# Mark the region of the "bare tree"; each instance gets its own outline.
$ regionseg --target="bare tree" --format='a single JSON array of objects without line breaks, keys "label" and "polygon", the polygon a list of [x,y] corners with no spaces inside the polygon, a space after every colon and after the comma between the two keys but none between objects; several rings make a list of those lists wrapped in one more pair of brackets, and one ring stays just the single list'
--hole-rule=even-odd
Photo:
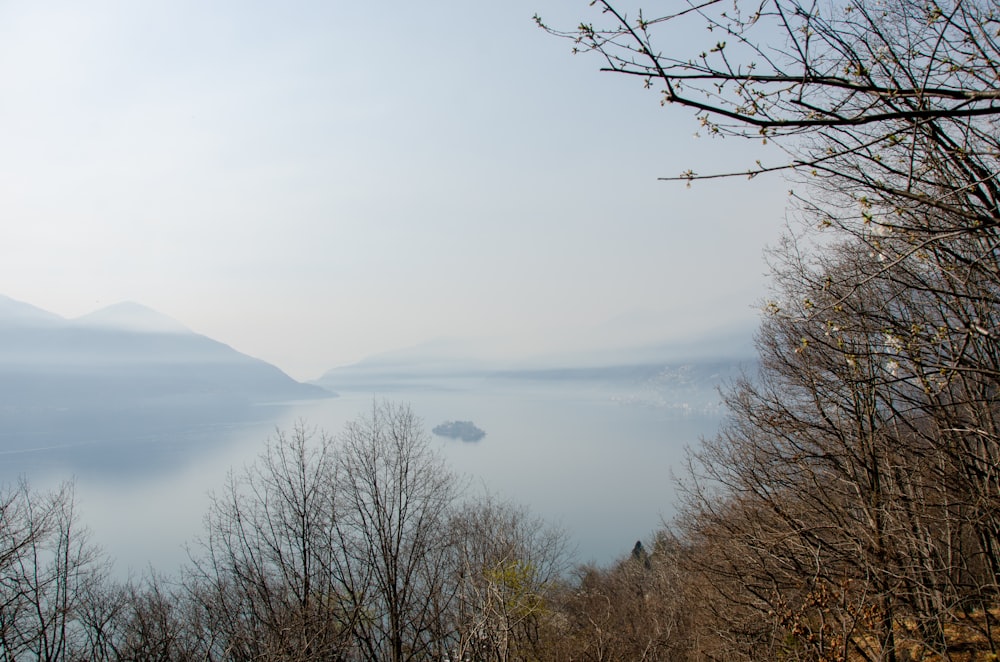
[{"label": "bare tree", "polygon": [[[875,3],[864,0],[824,3],[796,0],[726,1],[694,0],[670,12],[627,11],[619,2],[596,0],[600,21],[584,21],[574,30],[552,29],[536,16],[536,21],[549,32],[572,40],[574,52],[592,52],[604,59],[604,70],[635,77],[660,93],[662,102],[690,108],[708,133],[780,141],[791,149],[791,161],[773,168],[758,163],[742,173],[752,175],[778,169],[826,169],[829,161],[857,151],[906,139],[907,133],[952,122],[970,126],[983,118],[990,127],[1000,111],[1000,97],[995,84],[1000,44],[997,40],[998,6],[994,0],[952,0],[916,4],[902,0]],[[847,142],[815,141],[816,151],[802,150],[803,144],[782,142],[784,138],[801,136],[848,137]],[[689,180],[703,177],[689,171],[676,178]]]},{"label": "bare tree", "polygon": [[191,599],[190,591],[208,588],[181,585],[150,570],[146,577],[121,584],[104,584],[103,595],[96,596],[88,613],[88,628],[95,643],[93,659],[123,662],[193,662],[198,660],[227,659],[223,655],[217,656],[212,645],[215,639],[204,625],[205,614],[201,602]]},{"label": "bare tree", "polygon": [[[363,606],[341,596],[334,558],[340,543],[337,537],[332,442],[324,434],[317,438],[301,423],[289,435],[279,432],[258,462],[237,475],[231,475],[223,492],[215,494],[206,521],[206,535],[193,547],[191,568],[185,581],[194,611],[190,616],[204,629],[199,637],[207,657],[231,660],[328,660],[345,652],[357,609]],[[143,613],[136,613],[146,624],[154,626]],[[154,608],[150,616],[160,618]],[[148,597],[158,598],[157,590]]]},{"label": "bare tree", "polygon": [[457,583],[457,595],[451,610],[456,636],[450,651],[456,660],[472,659],[484,662],[502,662],[538,659],[551,643],[547,637],[554,614],[551,595],[558,588],[568,562],[566,537],[563,532],[533,516],[524,508],[501,502],[488,495],[464,504],[456,513],[451,522],[456,558],[452,581]]},{"label": "bare tree", "polygon": [[[893,660],[914,649],[944,655],[956,638],[980,626],[986,634],[992,628],[990,610],[996,585],[990,566],[994,552],[991,529],[998,496],[988,469],[993,446],[995,401],[980,368],[959,378],[944,371],[953,325],[936,323],[943,311],[960,310],[966,293],[954,294],[939,281],[903,282],[899,270],[885,271],[863,243],[849,241],[809,255],[790,242],[780,252],[785,262],[775,272],[777,292],[758,337],[760,373],[737,383],[726,397],[731,416],[718,437],[707,440],[695,454],[685,516],[678,524],[681,539],[699,554],[687,555],[689,572],[707,577],[720,607],[714,620],[716,641],[726,642],[727,655],[751,658],[797,655]],[[963,604],[975,604],[982,610],[976,619],[961,618]],[[932,344],[928,327],[943,338]],[[933,372],[921,368],[933,361]]]},{"label": "bare tree", "polygon": [[[575,49],[600,54],[610,71],[640,79],[662,93],[662,102],[689,107],[708,133],[774,142],[787,154],[783,163],[704,175],[689,171],[668,179],[687,180],[784,170],[795,182],[802,231],[776,249],[775,288],[758,340],[761,372],[734,385],[728,396],[729,423],[695,455],[686,514],[676,525],[689,582],[710,589],[712,655],[747,658],[896,660],[910,653],[947,655],[954,640],[980,628],[979,640],[995,655],[993,612],[1000,578],[998,394],[1000,390],[1000,144],[999,41],[1000,7],[995,0],[805,2],[790,0],[690,2],[676,12],[628,13],[612,0],[597,0],[601,21],[554,33],[573,40]],[[679,49],[700,39],[708,43],[687,53]]]},{"label": "bare tree", "polygon": [[[438,660],[455,653],[501,653],[489,659],[522,659],[540,646],[539,625],[546,614],[545,593],[563,567],[564,538],[523,511],[488,500],[470,502],[457,509],[461,485],[432,447],[420,421],[408,406],[375,401],[369,413],[348,424],[336,440],[298,425],[291,435],[279,434],[256,464],[230,479],[224,491],[215,495],[206,523],[206,534],[192,549],[192,567],[183,579],[184,595],[180,609],[170,609],[157,583],[130,599],[142,601],[129,610],[130,650],[170,651],[181,660],[190,655],[221,660]],[[492,637],[486,647],[479,634],[488,630]]]},{"label": "bare tree", "polygon": [[39,493],[31,490],[24,480],[0,495],[0,659],[9,661],[29,659],[53,662],[67,659],[92,657],[84,615],[86,595],[107,577],[107,562],[97,548],[90,544],[88,533],[78,522],[72,484],[66,484],[52,493]]},{"label": "bare tree", "polygon": [[566,659],[594,661],[615,660],[683,660],[690,651],[689,641],[698,621],[698,610],[703,607],[704,594],[694,597],[688,585],[689,576],[682,576],[678,546],[665,531],[654,541],[651,553],[638,541],[630,554],[605,569],[589,566],[578,568],[576,580],[558,592],[556,599],[562,622],[562,637],[550,644],[547,659]]},{"label": "bare tree", "polygon": [[354,641],[362,658],[397,661],[443,658],[450,636],[444,617],[454,597],[454,584],[449,582],[453,549],[448,520],[458,494],[458,482],[432,447],[419,419],[408,406],[375,401],[369,414],[348,424],[339,439],[335,478],[337,574],[342,584],[342,598],[352,611],[363,615],[353,623]]}]

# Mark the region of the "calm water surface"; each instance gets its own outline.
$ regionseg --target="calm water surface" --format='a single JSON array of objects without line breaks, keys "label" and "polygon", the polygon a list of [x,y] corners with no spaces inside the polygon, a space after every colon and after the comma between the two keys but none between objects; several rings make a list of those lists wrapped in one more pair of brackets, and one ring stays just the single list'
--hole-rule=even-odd
[{"label": "calm water surface", "polygon": [[605,563],[627,552],[638,538],[647,538],[672,511],[675,490],[672,475],[681,472],[685,447],[717,429],[718,412],[684,413],[682,408],[627,396],[611,388],[564,383],[506,381],[498,383],[453,380],[403,390],[345,391],[335,398],[290,406],[260,407],[229,422],[175,420],[144,426],[141,412],[122,413],[119,419],[80,423],[33,437],[30,443],[0,445],[0,480],[26,475],[34,486],[48,487],[73,477],[80,510],[94,537],[116,559],[116,572],[123,575],[150,566],[170,573],[186,558],[182,544],[199,534],[210,491],[222,485],[228,472],[253,461],[275,429],[289,429],[298,421],[336,435],[346,423],[370,409],[374,397],[409,403],[428,430],[445,420],[470,420],[486,432],[486,438],[474,443],[432,437],[452,469],[467,479],[472,490],[484,489],[530,507],[535,514],[563,527],[577,548],[576,561]]}]

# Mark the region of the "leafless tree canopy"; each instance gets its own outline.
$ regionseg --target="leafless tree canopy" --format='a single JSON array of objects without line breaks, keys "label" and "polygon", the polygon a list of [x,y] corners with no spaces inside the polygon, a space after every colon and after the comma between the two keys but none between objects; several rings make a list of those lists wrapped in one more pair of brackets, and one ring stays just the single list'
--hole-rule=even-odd
[{"label": "leafless tree canopy", "polygon": [[[1000,288],[997,174],[1000,170],[997,38],[1000,5],[990,0],[808,2],[773,0],[689,3],[654,15],[598,0],[599,19],[569,31],[547,30],[572,40],[576,51],[598,53],[608,71],[638,78],[662,94],[662,102],[689,107],[706,133],[778,142],[789,159],[773,168],[758,162],[743,175],[784,168],[794,183],[799,228],[772,252],[774,286],[758,336],[760,368],[726,391],[730,418],[719,434],[692,452],[682,515],[671,527],[669,554],[682,572],[678,581],[698,598],[694,617],[675,642],[691,659],[932,660],[996,654],[996,598],[1000,580],[1000,430],[997,426]],[[684,51],[700,35],[706,46]],[[690,171],[673,179],[708,178]]]},{"label": "leafless tree canopy", "polygon": [[567,563],[565,536],[519,508],[490,497],[472,497],[443,463],[414,413],[405,405],[378,402],[334,438],[300,423],[288,433],[278,432],[255,463],[232,475],[213,496],[203,535],[189,546],[191,562],[179,577],[163,577],[151,571],[147,577],[119,584],[107,576],[108,562],[77,527],[71,486],[51,494],[35,493],[22,483],[0,497],[0,661],[99,660],[340,661],[473,659],[503,662],[538,656],[544,627],[552,612],[547,600]]},{"label": "leafless tree canopy", "polygon": [[[690,107],[706,133],[779,141],[789,149],[790,162],[771,166],[758,163],[741,172],[751,175],[783,168],[824,169],[829,161],[857,150],[880,150],[930,126],[976,127],[993,142],[1000,105],[997,87],[999,13],[996,0],[956,0],[913,3],[905,0],[829,2],[803,2],[799,0],[711,0],[671,3],[665,8],[625,10],[618,2],[595,0],[600,16],[571,30],[546,25],[538,15],[535,20],[550,33],[572,40],[574,52],[596,53],[603,59],[604,70],[634,77],[661,95],[661,102]],[[689,179],[713,176],[688,171],[674,178]],[[842,140],[810,140],[817,136]]]},{"label": "leafless tree canopy", "polygon": [[96,616],[90,599],[98,593],[105,579],[106,566],[96,548],[89,543],[87,532],[79,527],[71,485],[64,485],[57,491],[47,494],[35,492],[24,481],[0,493],[0,659],[57,661],[83,658],[94,645],[101,645],[100,632],[88,627],[102,621],[88,622],[88,617]]}]

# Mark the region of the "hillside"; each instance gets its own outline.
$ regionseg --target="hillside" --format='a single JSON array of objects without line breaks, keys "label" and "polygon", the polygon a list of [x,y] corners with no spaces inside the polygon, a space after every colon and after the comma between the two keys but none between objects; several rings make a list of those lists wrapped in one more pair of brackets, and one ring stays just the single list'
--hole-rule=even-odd
[{"label": "hillside", "polygon": [[299,383],[274,366],[241,353],[224,344],[191,331],[169,317],[136,303],[118,304],[76,319],[66,319],[24,303],[0,296],[0,411],[8,414],[19,411],[61,410],[88,408],[117,409],[197,402],[204,403],[249,404],[317,398],[331,395],[321,387]]},{"label": "hillside", "polygon": [[389,352],[328,371],[314,383],[332,390],[377,393],[413,392],[445,389],[516,390],[535,392],[551,389],[583,389],[622,404],[652,407],[687,414],[720,415],[722,407],[719,389],[757,368],[750,343],[751,330],[738,328],[698,338],[652,346],[590,352],[586,354],[544,355],[512,362],[475,358],[457,352],[449,353],[444,343]]}]

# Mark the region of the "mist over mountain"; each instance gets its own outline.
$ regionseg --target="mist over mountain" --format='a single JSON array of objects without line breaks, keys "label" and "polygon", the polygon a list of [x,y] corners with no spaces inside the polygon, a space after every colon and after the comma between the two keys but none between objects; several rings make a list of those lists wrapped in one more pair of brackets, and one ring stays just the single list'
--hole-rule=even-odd
[{"label": "mist over mountain", "polygon": [[753,346],[753,327],[737,326],[719,329],[693,337],[640,345],[549,353],[515,360],[481,358],[489,354],[467,341],[438,340],[409,348],[382,353],[353,364],[328,370],[316,383],[330,389],[378,392],[440,390],[450,388],[559,388],[569,385],[588,388],[620,403],[670,409],[682,414],[693,413],[719,415],[722,406],[719,390],[744,372],[755,370],[756,358]]},{"label": "mist over mountain", "polygon": [[[325,384],[346,380],[376,378],[380,375],[391,376],[419,375],[459,377],[463,376],[506,375],[551,371],[616,369],[626,366],[710,361],[753,362],[757,356],[752,342],[757,323],[749,323],[722,327],[692,335],[651,342],[602,342],[595,337],[586,349],[563,350],[510,358],[496,357],[489,342],[454,338],[439,338],[413,346],[380,352],[355,363],[330,369],[313,383]],[[618,333],[608,337],[623,335]]]},{"label": "mist over mountain", "polygon": [[119,303],[76,319],[66,319],[27,304],[0,295],[0,413],[8,414],[25,411],[145,408],[197,402],[202,403],[247,404],[315,398],[330,395],[320,386],[298,383],[273,365],[238,352],[225,344],[193,332],[174,319],[134,302]]},{"label": "mist over mountain", "polygon": [[74,319],[74,323],[79,326],[141,332],[162,333],[192,333],[188,328],[176,320],[170,317],[143,305],[132,301],[126,301],[111,305],[93,312]]},{"label": "mist over mountain", "polygon": [[29,304],[0,295],[0,326],[29,326],[38,327],[53,324],[65,323],[65,319],[55,314]]}]

